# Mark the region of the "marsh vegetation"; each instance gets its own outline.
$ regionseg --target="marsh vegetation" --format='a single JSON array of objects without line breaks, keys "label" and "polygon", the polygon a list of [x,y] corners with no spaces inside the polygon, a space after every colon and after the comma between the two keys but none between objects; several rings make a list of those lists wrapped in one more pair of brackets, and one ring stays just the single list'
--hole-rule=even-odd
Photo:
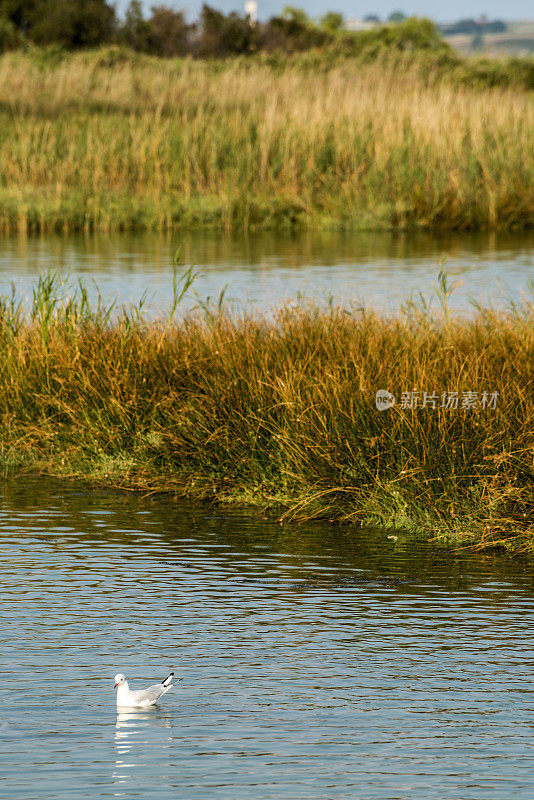
[{"label": "marsh vegetation", "polygon": [[[189,271],[182,282],[176,280],[172,317],[157,323],[144,321],[142,307],[116,309],[98,302],[91,307],[84,287],[68,291],[51,275],[43,277],[35,290],[32,309],[24,309],[15,295],[0,302],[0,339],[4,355],[0,368],[1,463],[5,472],[36,471],[80,477],[104,484],[261,507],[291,519],[321,518],[335,521],[418,530],[483,546],[498,542],[518,550],[531,548],[534,516],[534,413],[533,394],[534,336],[532,299],[499,311],[479,308],[472,317],[453,317],[447,308],[451,287],[442,275],[437,295],[442,305],[410,299],[396,315],[387,317],[363,308],[293,304],[272,315],[230,314],[223,303],[199,302],[196,311],[174,319],[181,295],[194,276]],[[398,402],[388,410],[378,411],[374,401],[378,388],[393,391]],[[458,406],[443,407],[442,393],[458,393]],[[420,393],[417,406],[400,403],[402,393]],[[478,404],[462,407],[466,392],[477,394]],[[424,392],[437,395],[437,403],[422,405]],[[495,403],[482,403],[483,394],[497,393]]]},{"label": "marsh vegetation", "polygon": [[0,232],[9,233],[64,231],[172,230],[203,226],[226,230],[267,228],[442,229],[518,229],[531,227],[534,220],[534,106],[528,62],[468,63],[434,50],[407,51],[394,45],[347,56],[338,50],[230,58],[225,60],[157,59],[120,48],[66,54],[43,51],[7,53],[0,60]]}]

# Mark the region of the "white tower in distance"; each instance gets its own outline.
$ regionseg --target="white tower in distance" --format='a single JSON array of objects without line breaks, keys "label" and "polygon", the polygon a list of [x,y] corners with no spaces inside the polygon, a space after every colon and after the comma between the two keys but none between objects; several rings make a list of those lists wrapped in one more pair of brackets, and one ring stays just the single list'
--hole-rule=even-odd
[{"label": "white tower in distance", "polygon": [[245,0],[244,6],[245,14],[249,19],[251,24],[255,25],[257,21],[258,11],[258,5],[257,0]]}]

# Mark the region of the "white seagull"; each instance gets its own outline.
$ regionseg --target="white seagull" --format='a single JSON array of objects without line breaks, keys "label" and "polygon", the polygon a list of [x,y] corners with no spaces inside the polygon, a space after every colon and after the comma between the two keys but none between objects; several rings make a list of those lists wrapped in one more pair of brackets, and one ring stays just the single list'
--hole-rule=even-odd
[{"label": "white seagull", "polygon": [[117,707],[138,707],[145,708],[156,704],[160,697],[170,690],[173,686],[172,681],[174,673],[172,673],[160,683],[152,685],[145,689],[137,690],[130,690],[128,683],[124,674],[120,673],[115,676],[115,689],[117,689]]}]

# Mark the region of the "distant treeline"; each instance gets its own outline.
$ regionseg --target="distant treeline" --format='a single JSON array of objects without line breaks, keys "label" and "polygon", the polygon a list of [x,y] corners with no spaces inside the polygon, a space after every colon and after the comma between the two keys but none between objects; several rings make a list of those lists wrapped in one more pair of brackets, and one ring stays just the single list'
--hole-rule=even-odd
[{"label": "distant treeline", "polygon": [[123,45],[139,52],[165,57],[192,55],[196,57],[223,57],[228,55],[278,51],[288,53],[336,45],[348,54],[360,51],[362,47],[391,47],[401,49],[448,49],[434,24],[428,20],[391,18],[389,24],[365,31],[354,32],[346,30],[342,14],[330,12],[317,21],[311,20],[303,10],[287,6],[280,15],[259,23],[236,12],[226,14],[204,4],[196,22],[188,24],[184,12],[174,10],[164,5],[153,6],[149,18],[144,17],[141,1],[132,0],[123,19],[118,17],[114,7],[105,0],[0,0],[0,52],[32,44],[44,47],[53,45],[66,49],[88,48],[111,44]]},{"label": "distant treeline", "polygon": [[507,26],[505,22],[501,20],[494,20],[478,21],[471,18],[467,18],[449,25],[444,25],[440,26],[441,32],[445,35],[466,34],[470,34],[474,35],[479,34],[503,33],[507,30]]}]

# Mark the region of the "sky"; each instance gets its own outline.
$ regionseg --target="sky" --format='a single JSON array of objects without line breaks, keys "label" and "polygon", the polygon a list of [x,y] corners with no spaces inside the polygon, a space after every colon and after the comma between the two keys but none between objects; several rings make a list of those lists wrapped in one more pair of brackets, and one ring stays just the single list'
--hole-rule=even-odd
[{"label": "sky", "polygon": [[[368,14],[375,14],[385,19],[393,10],[400,10],[408,15],[425,16],[440,22],[449,22],[468,17],[476,18],[485,13],[490,19],[519,20],[534,19],[534,8],[532,0],[509,0],[505,3],[500,0],[450,0],[445,4],[440,0],[430,0],[426,3],[421,0],[399,0],[398,4],[393,0],[318,0],[258,0],[259,18],[264,19],[280,12],[285,5],[293,5],[303,9],[312,17],[316,17],[330,10],[343,12],[344,16],[362,17]],[[203,0],[188,0],[184,2],[177,0],[143,0],[143,4],[147,12],[152,5],[166,5],[173,8],[186,11],[189,20],[196,18]],[[244,3],[240,0],[207,0],[209,5],[226,12],[235,10],[242,12]],[[128,0],[116,0],[117,9],[121,14],[128,5]]]}]

